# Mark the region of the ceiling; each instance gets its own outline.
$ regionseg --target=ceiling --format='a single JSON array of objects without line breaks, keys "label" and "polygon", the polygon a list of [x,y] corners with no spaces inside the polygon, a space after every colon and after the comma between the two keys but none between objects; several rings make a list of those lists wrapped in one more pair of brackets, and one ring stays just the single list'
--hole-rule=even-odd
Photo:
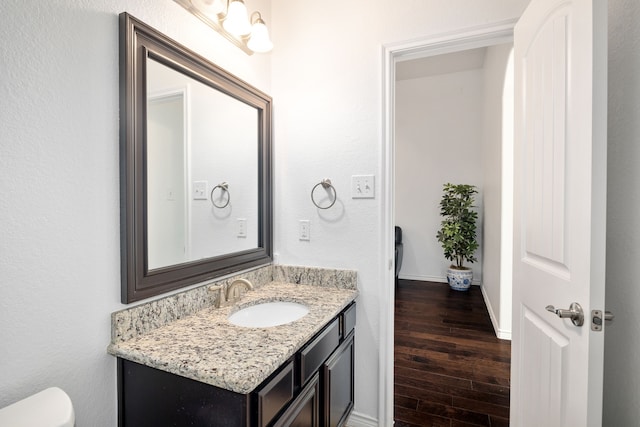
[{"label": "ceiling", "polygon": [[483,47],[481,48],[471,49],[462,51],[425,57],[421,58],[403,61],[396,64],[396,81],[419,78],[437,75],[483,68],[484,64],[485,55],[487,48]]}]

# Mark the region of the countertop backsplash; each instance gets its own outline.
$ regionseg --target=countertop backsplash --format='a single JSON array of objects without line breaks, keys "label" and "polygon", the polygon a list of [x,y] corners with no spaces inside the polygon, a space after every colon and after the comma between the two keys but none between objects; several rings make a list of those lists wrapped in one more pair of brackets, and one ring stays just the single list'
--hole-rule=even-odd
[{"label": "countertop backsplash", "polygon": [[112,313],[112,320],[111,343],[118,343],[138,337],[165,325],[193,314],[214,304],[217,294],[209,291],[209,286],[222,284],[225,288],[235,280],[242,278],[249,280],[255,288],[259,288],[272,281],[315,286],[330,287],[340,289],[357,289],[357,272],[353,270],[335,269],[297,266],[267,265],[256,269],[243,272],[236,275],[209,282],[205,282],[200,286],[149,302],[144,303]]},{"label": "countertop backsplash", "polygon": [[357,273],[353,270],[333,269],[296,266],[273,265],[273,281],[316,286],[330,287],[334,287],[338,289],[357,289]]}]

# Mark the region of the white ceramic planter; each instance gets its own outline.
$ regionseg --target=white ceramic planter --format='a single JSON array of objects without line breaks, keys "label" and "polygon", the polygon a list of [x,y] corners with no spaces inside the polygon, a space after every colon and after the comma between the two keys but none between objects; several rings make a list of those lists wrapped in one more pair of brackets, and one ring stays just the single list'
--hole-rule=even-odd
[{"label": "white ceramic planter", "polygon": [[451,289],[459,291],[467,291],[471,285],[473,276],[473,272],[470,268],[460,269],[449,268],[447,271],[447,280]]}]

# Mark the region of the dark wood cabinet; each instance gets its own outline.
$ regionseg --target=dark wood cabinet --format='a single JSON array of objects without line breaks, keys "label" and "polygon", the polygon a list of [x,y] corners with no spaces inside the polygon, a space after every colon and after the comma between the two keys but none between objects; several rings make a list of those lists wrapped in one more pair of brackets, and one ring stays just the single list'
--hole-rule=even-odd
[{"label": "dark wood cabinet", "polygon": [[340,342],[340,323],[338,318],[331,322],[313,339],[298,352],[301,376],[301,384],[303,384],[321,367],[324,362],[333,352],[338,346]]},{"label": "dark wood cabinet", "polygon": [[248,426],[250,421],[250,396],[232,392],[197,381],[122,359],[118,359],[118,419],[118,425],[131,427],[186,426]]},{"label": "dark wood cabinet", "polygon": [[344,425],[354,405],[354,370],[355,366],[354,341],[354,332],[352,332],[343,342],[323,366],[324,392],[324,427],[340,427]]},{"label": "dark wood cabinet", "polygon": [[316,373],[295,400],[286,411],[272,427],[320,427],[319,419],[320,417],[320,390],[319,373]]},{"label": "dark wood cabinet", "polygon": [[354,405],[354,367],[355,303],[352,303],[313,337],[293,356],[252,392],[248,394],[237,393],[126,360],[118,358],[118,402],[120,427],[192,426],[201,427],[339,427],[344,424]]},{"label": "dark wood cabinet", "polygon": [[290,361],[270,380],[265,383],[258,391],[254,393],[257,399],[257,425],[260,427],[267,427],[272,421],[294,397],[294,362]]}]

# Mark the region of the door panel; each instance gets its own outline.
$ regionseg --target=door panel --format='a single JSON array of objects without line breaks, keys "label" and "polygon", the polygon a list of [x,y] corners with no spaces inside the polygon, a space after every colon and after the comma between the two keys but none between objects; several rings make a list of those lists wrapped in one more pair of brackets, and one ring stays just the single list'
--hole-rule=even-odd
[{"label": "door panel", "polygon": [[566,113],[566,64],[565,60],[567,40],[566,23],[566,8],[561,8],[540,28],[538,33],[533,39],[522,61],[523,72],[526,76],[527,90],[524,107],[527,112],[536,117],[531,121],[526,123],[523,142],[527,160],[524,181],[533,185],[523,187],[526,208],[523,212],[524,227],[526,234],[524,242],[525,252],[523,261],[536,264],[541,268],[548,269],[562,276],[566,274],[566,263],[565,244],[567,228],[564,202],[566,197],[566,174],[565,161],[566,137],[565,129]]},{"label": "door panel", "polygon": [[[590,331],[590,310],[604,310],[606,177],[606,0],[533,0],[515,27],[514,48],[515,67],[514,236],[514,264],[511,423],[515,426],[601,426],[603,333]],[[579,326],[544,309],[548,305],[567,310],[572,302],[578,302],[584,309],[585,325]]]},{"label": "door panel", "polygon": [[[523,317],[522,364],[525,368],[522,372],[522,384],[528,384],[521,395],[524,402],[537,403],[522,406],[523,420],[536,420],[537,425],[551,427],[557,426],[561,427],[562,414],[560,404],[562,400],[561,392],[563,388],[561,379],[565,376],[563,360],[567,357],[569,339],[536,314],[525,307]],[[538,399],[539,395],[549,396],[546,400]]]}]

